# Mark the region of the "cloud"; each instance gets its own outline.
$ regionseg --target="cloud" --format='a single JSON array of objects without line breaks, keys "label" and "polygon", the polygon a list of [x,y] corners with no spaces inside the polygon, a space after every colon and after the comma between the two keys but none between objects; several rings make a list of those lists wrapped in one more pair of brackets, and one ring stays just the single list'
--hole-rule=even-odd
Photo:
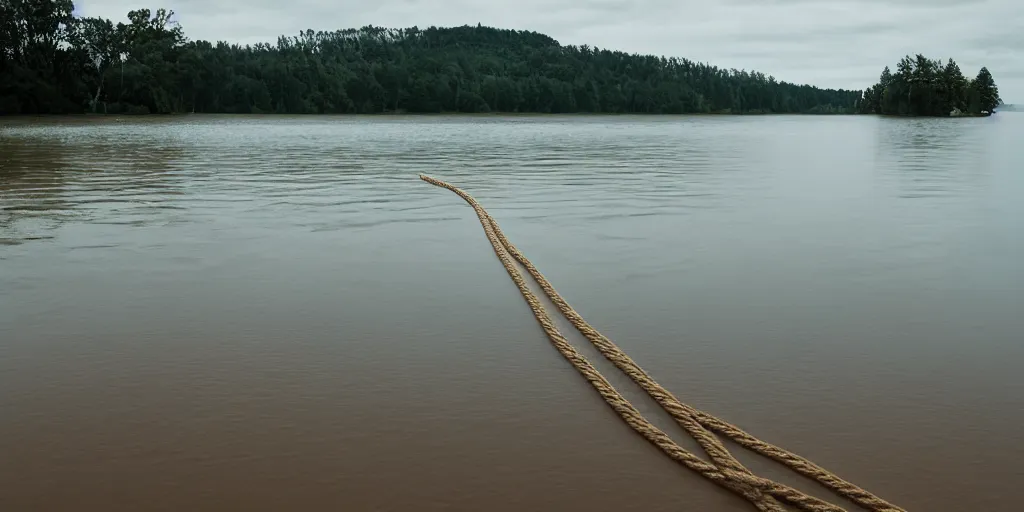
[{"label": "cloud", "polygon": [[[986,65],[995,77],[1005,100],[1024,102],[1024,61],[1018,55],[1024,44],[1024,2],[1017,0],[699,0],[377,0],[370,2],[346,0],[166,0],[162,6],[174,10],[187,35],[193,39],[224,40],[237,43],[274,42],[279,35],[293,35],[304,29],[332,30],[370,25],[394,27],[482,24],[544,33],[566,44],[582,44],[631,52],[683,57],[724,67],[761,71],[787,81],[837,88],[860,89],[873,84],[884,65],[893,66],[903,55],[921,53],[933,58],[955,58],[967,76]],[[158,7],[134,0],[79,0],[78,13],[121,20],[130,9]]]},{"label": "cloud", "polygon": [[[988,0],[851,0],[843,3],[850,3],[863,5],[878,4],[882,4],[901,7],[918,7],[923,8],[950,7],[981,4],[987,3]],[[775,6],[784,5],[804,5],[814,3],[820,3],[819,0],[726,0],[727,3],[746,5],[771,5]]]}]

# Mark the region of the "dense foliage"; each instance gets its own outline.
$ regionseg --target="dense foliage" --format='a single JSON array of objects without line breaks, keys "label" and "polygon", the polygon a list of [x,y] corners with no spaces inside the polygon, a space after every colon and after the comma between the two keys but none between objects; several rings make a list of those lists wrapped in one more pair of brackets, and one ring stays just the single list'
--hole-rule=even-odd
[{"label": "dense foliage", "polygon": [[0,114],[97,112],[116,113],[272,113],[501,112],[714,113],[874,113],[908,115],[949,115],[950,111],[978,112],[992,109],[1000,102],[992,76],[983,68],[976,79],[968,82],[952,60],[946,65],[919,56],[901,60],[895,75],[886,70],[879,84],[863,92],[825,89],[782,82],[761,73],[723,69],[683,59],[631,54],[582,46],[564,46],[547,36],[533,32],[477,27],[388,29],[373,27],[327,32],[308,31],[267,44],[247,46],[188,40],[170,11],[142,9],[128,12],[127,23],[98,18],[74,17],[72,0],[0,0]]},{"label": "dense foliage", "polygon": [[984,66],[973,81],[965,78],[957,64],[951,58],[945,65],[940,61],[933,61],[919,54],[913,58],[907,55],[897,64],[897,71],[894,75],[887,66],[884,70],[878,83],[864,92],[864,100],[861,105],[862,112],[895,115],[924,116],[943,116],[992,112],[1001,102],[996,85],[990,72]]},{"label": "dense foliage", "polygon": [[583,46],[564,46],[540,33],[479,27],[386,29],[374,27],[328,32],[307,31],[295,37],[280,37],[276,44],[246,46],[188,40],[169,11],[130,11],[127,23],[73,16],[72,0],[0,0],[0,113],[136,112],[141,113],[208,112],[346,113],[405,112],[628,112],[651,113],[726,112],[738,113],[779,112],[841,113],[855,112],[860,91],[827,90],[782,82],[760,73],[723,69],[682,59],[629,54]]}]

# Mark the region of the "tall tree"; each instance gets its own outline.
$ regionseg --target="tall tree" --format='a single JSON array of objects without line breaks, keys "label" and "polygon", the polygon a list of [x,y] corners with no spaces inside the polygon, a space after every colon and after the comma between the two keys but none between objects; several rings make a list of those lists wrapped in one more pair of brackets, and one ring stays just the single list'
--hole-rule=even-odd
[{"label": "tall tree", "polygon": [[966,97],[967,80],[963,75],[959,67],[953,59],[949,59],[942,71],[941,76],[943,95],[943,102],[946,107],[952,107],[950,111],[957,110],[963,111],[967,110]]},{"label": "tall tree", "polygon": [[982,67],[977,76],[972,83],[972,88],[977,92],[980,110],[992,112],[1001,102],[996,84],[991,74],[986,67]]},{"label": "tall tree", "polygon": [[72,108],[78,97],[79,84],[74,79],[80,64],[74,60],[70,50],[63,43],[68,41],[71,28],[74,23],[72,0],[1,0],[0,5],[0,91],[0,112],[32,112],[57,113]]},{"label": "tall tree", "polygon": [[115,60],[120,60],[120,50],[124,44],[119,39],[119,34],[110,20],[99,18],[83,18],[78,20],[74,37],[75,41],[87,53],[89,62],[95,71],[95,93],[91,102],[92,111],[97,111],[104,83],[106,72]]}]

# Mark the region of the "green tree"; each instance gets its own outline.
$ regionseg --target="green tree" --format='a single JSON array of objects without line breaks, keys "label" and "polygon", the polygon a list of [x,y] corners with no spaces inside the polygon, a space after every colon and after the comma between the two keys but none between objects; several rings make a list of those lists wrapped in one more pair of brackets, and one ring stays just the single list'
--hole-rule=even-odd
[{"label": "green tree", "polygon": [[82,98],[79,78],[82,62],[76,60],[73,50],[66,45],[75,20],[72,15],[73,7],[71,0],[1,0],[0,5],[0,113],[58,113],[72,109],[74,104]]},{"label": "green tree", "polygon": [[977,76],[971,84],[978,97],[978,105],[982,111],[986,111],[991,112],[998,106],[1001,101],[999,96],[998,89],[992,76],[986,67],[982,67]]},{"label": "green tree", "polygon": [[950,112],[954,109],[964,111],[967,109],[966,98],[967,80],[963,75],[959,67],[953,59],[949,59],[941,74],[941,78],[943,89],[943,102],[945,107],[951,107]]},{"label": "green tree", "polygon": [[104,83],[106,72],[114,62],[120,60],[120,49],[124,47],[119,34],[110,20],[99,18],[81,18],[75,25],[76,29],[72,38],[75,44],[87,54],[89,63],[95,71],[94,86],[95,91],[91,103],[92,111],[97,111]]}]

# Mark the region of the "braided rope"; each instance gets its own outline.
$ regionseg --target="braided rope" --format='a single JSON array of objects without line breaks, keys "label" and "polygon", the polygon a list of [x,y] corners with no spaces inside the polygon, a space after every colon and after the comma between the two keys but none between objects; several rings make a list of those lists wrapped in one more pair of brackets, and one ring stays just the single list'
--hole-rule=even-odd
[{"label": "braided rope", "polygon": [[[780,500],[809,512],[845,512],[842,508],[785,485],[754,475],[727,450],[715,434],[720,434],[755,452],[777,461],[810,478],[872,512],[905,512],[904,510],[845,480],[798,455],[756,438],[740,428],[682,402],[654,380],[615,344],[583,319],[564,299],[530,261],[504,235],[494,220],[474,198],[464,191],[450,184],[421,174],[422,181],[450,190],[461,197],[474,209],[495,252],[554,346],[633,429],[673,459],[716,483],[745,498],[761,511],[785,512]],[[529,288],[515,261],[523,265],[560,312],[610,361],[648,393],[689,434],[696,440],[712,461],[706,461],[684,449],[641,415],[566,339],[557,329],[537,296]]]}]

